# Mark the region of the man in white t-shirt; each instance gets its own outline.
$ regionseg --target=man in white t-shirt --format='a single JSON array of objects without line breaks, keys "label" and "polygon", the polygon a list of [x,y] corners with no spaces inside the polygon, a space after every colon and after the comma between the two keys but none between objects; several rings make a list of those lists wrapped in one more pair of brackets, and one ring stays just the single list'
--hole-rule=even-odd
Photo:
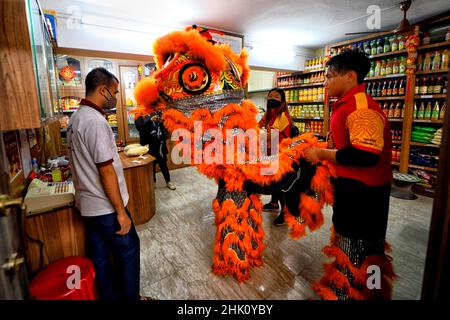
[{"label": "man in white t-shirt", "polygon": [[[119,81],[113,74],[103,68],[95,68],[86,77],[85,83],[86,89],[86,99],[81,100],[79,109],[72,115],[68,128],[68,135],[70,150],[70,160],[73,178],[76,191],[76,204],[85,220],[88,254],[93,261],[99,290],[100,298],[109,300],[122,299],[139,299],[140,265],[140,248],[139,239],[129,213],[126,208],[129,198],[123,170],[112,131],[105,117],[105,109],[115,108],[117,100]],[[115,256],[118,263],[118,276],[113,276],[110,259],[111,253]]]}]

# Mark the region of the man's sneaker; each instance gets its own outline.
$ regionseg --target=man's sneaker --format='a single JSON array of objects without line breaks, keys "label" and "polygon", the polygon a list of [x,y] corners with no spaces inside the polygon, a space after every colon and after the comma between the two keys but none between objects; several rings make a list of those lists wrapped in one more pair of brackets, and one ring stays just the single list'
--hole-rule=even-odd
[{"label": "man's sneaker", "polygon": [[175,190],[176,189],[175,185],[170,182],[169,181],[166,185],[168,189],[169,188],[171,190]]},{"label": "man's sneaker", "polygon": [[278,203],[272,203],[270,202],[268,203],[263,206],[263,210],[271,211],[275,211],[279,210],[279,206]]},{"label": "man's sneaker", "polygon": [[273,224],[276,226],[281,226],[285,225],[284,214],[283,212],[280,212],[276,219],[274,220]]}]

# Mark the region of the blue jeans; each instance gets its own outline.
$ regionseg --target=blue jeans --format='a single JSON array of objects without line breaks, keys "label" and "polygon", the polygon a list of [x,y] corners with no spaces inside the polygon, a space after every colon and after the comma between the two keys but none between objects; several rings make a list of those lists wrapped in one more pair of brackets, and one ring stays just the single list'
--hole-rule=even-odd
[{"label": "blue jeans", "polygon": [[[115,234],[120,228],[116,213],[112,213],[104,215],[92,217],[84,217],[86,229],[88,256],[92,259],[96,272],[96,277],[100,298],[104,300],[115,300],[119,299],[132,300],[137,300],[141,297],[139,293],[140,287],[140,242],[133,221],[129,233],[124,236]],[[113,272],[113,266],[111,262],[111,256],[117,264],[117,268],[117,272]],[[127,215],[131,218],[127,209]]]}]

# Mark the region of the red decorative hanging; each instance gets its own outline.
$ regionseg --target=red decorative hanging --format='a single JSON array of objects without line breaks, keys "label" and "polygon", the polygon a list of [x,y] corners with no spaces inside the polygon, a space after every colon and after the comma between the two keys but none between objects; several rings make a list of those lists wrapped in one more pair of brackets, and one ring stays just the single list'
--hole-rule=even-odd
[{"label": "red decorative hanging", "polygon": [[62,68],[59,73],[64,80],[69,81],[70,81],[75,78],[76,74],[72,67],[68,66],[66,66]]}]

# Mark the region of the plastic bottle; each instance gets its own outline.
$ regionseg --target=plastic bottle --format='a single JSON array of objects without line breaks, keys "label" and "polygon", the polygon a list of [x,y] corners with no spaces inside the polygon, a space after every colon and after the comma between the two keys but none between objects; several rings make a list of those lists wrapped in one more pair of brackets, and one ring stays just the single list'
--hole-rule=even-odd
[{"label": "plastic bottle", "polygon": [[428,102],[424,112],[424,118],[425,120],[429,120],[431,119],[432,107],[431,102]]},{"label": "plastic bottle", "polygon": [[440,69],[444,70],[449,68],[449,50],[447,49],[445,49],[442,54],[441,60],[441,64]]},{"label": "plastic bottle", "polygon": [[439,114],[440,110],[438,101],[436,101],[431,114],[431,120],[439,120]]},{"label": "plastic bottle", "polygon": [[37,160],[36,158],[32,158],[32,168],[35,173],[38,174],[40,173],[40,169],[38,165]]},{"label": "plastic bottle", "polygon": [[[401,79],[399,85],[398,91],[398,95],[402,96],[403,95],[405,94],[405,86],[404,81],[405,80]],[[417,84],[417,80],[416,78],[416,82]]]},{"label": "plastic bottle", "polygon": [[436,51],[434,56],[432,64],[432,69],[430,70],[439,70],[441,65],[441,58],[440,51]]},{"label": "plastic bottle", "polygon": [[417,113],[417,119],[422,120],[424,119],[425,111],[425,107],[423,102],[422,102]]},{"label": "plastic bottle", "polygon": [[440,110],[439,116],[439,120],[443,120],[444,118],[446,107],[446,102],[445,100]]},{"label": "plastic bottle", "polygon": [[427,71],[431,70],[432,62],[431,58],[431,54],[430,53],[426,53],[425,56],[423,63],[423,66],[421,70],[426,71]]}]

